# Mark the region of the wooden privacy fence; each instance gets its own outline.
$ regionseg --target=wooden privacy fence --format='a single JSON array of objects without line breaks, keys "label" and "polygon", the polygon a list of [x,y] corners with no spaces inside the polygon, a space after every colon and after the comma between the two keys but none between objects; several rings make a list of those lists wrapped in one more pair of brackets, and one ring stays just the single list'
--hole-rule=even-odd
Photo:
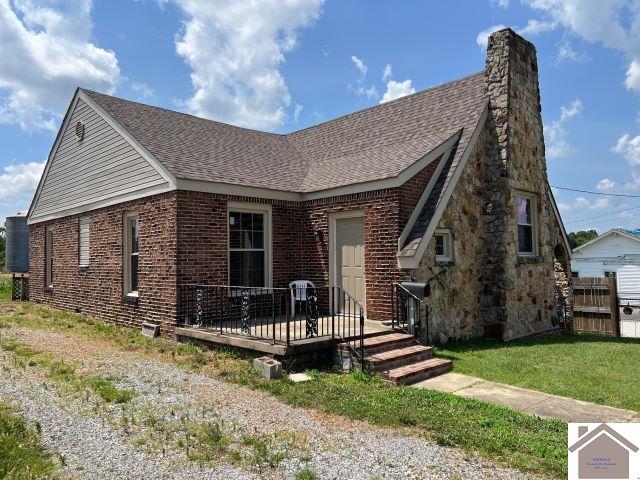
[{"label": "wooden privacy fence", "polygon": [[595,333],[603,335],[618,336],[619,312],[616,279],[612,277],[586,277],[573,279],[573,322],[574,330],[589,333]]}]

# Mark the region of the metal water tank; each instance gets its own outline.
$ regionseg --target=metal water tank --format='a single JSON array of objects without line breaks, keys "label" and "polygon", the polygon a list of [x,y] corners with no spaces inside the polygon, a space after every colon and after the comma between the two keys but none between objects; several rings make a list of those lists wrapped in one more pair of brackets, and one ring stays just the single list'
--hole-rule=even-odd
[{"label": "metal water tank", "polygon": [[15,273],[27,273],[29,270],[29,232],[27,224],[27,216],[26,212],[21,212],[16,215],[7,217],[5,222],[6,232],[6,252],[5,265],[8,272]]}]

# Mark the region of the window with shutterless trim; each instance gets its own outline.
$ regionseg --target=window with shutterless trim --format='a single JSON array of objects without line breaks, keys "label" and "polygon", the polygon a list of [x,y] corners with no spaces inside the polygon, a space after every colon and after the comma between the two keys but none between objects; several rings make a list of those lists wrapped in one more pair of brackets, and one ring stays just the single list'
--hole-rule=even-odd
[{"label": "window with shutterless trim", "polygon": [[533,256],[537,255],[537,208],[536,197],[533,195],[521,193],[516,195],[517,226],[518,240],[518,254],[524,256]]},{"label": "window with shutterless trim", "polygon": [[229,284],[233,286],[264,287],[271,287],[271,219],[270,210],[267,205],[251,204],[243,204],[239,202],[233,202],[228,205],[228,249],[229,271]]},{"label": "window with shutterless trim", "polygon": [[52,227],[47,226],[45,230],[45,288],[52,289],[53,287],[53,239],[54,239]]},{"label": "window with shutterless trim", "polygon": [[126,296],[138,297],[139,265],[139,217],[137,213],[129,213],[124,216],[123,240],[124,280],[124,292]]},{"label": "window with shutterless trim", "polygon": [[453,261],[453,245],[451,233],[449,230],[441,229],[434,232],[435,253],[436,261],[444,262],[448,262]]}]

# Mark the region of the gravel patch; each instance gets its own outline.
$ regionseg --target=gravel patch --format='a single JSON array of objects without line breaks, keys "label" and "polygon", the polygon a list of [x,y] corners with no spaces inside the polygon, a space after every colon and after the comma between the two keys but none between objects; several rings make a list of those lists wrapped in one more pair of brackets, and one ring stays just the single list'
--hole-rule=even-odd
[{"label": "gravel patch", "polygon": [[[70,392],[44,377],[37,367],[16,367],[9,352],[0,352],[0,361],[6,373],[0,376],[0,396],[12,399],[30,420],[41,422],[44,445],[65,460],[64,472],[76,478],[99,479],[196,479],[293,478],[304,467],[310,468],[322,479],[452,479],[510,479],[537,478],[512,469],[501,468],[453,449],[436,445],[408,431],[382,428],[315,411],[292,407],[281,402],[266,393],[227,383],[207,375],[189,372],[169,362],[119,351],[111,346],[70,334],[12,329],[11,336],[21,343],[82,363],[81,373],[112,377],[118,386],[135,390],[136,395],[129,403],[120,405],[106,404],[84,392]],[[222,426],[235,450],[246,454],[241,461],[226,454],[216,460],[203,462],[191,459],[180,442],[181,432],[176,427],[187,428],[208,423]],[[257,439],[267,445],[267,456],[279,451],[284,456],[271,466],[266,465],[264,452],[258,456],[246,442],[246,438]]]}]

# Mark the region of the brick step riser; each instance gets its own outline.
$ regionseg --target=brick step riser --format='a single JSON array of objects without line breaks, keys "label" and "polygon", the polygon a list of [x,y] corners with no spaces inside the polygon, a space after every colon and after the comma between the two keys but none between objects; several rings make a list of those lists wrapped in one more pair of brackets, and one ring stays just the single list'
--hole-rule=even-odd
[{"label": "brick step riser", "polygon": [[373,364],[365,361],[365,364],[369,365],[372,372],[376,373],[382,371],[407,365],[417,362],[427,360],[433,357],[433,351],[423,353],[415,354],[411,356],[407,357],[403,357],[395,359],[391,359],[381,362]]},{"label": "brick step riser", "polygon": [[403,385],[408,385],[440,375],[446,373],[452,369],[452,365],[444,365],[442,366],[426,368],[424,371],[417,372],[409,376],[403,377],[396,379],[390,379],[381,374],[380,377],[386,382],[394,386]]},{"label": "brick step riser", "polygon": [[391,342],[386,344],[369,347],[365,347],[365,356],[388,351],[416,345],[419,343],[414,339],[409,339],[407,340],[402,340]]}]

